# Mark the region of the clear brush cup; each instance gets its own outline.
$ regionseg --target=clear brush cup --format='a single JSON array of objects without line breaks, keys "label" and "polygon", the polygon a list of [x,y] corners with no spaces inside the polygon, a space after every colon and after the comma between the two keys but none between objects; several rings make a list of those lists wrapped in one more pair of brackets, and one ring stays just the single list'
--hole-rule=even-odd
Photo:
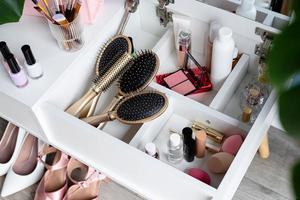
[{"label": "clear brush cup", "polygon": [[58,24],[52,22],[48,20],[48,25],[49,23],[50,30],[53,36],[56,40],[60,48],[66,51],[73,52],[78,50],[82,48],[84,44],[84,27],[80,14],[75,17],[75,19],[68,23],[64,23]]}]

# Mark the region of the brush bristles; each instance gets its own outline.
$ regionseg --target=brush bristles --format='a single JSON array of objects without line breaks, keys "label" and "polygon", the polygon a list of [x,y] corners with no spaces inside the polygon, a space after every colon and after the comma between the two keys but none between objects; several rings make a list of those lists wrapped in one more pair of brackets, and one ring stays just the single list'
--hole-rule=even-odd
[{"label": "brush bristles", "polygon": [[122,55],[126,53],[130,53],[131,49],[131,44],[129,39],[124,36],[118,36],[111,39],[107,42],[105,43],[101,49],[99,56],[97,57],[96,66],[97,76],[102,76],[112,67],[111,63],[114,63],[118,61]]},{"label": "brush bristles", "polygon": [[125,94],[129,94],[142,91],[151,81],[154,77],[158,69],[159,65],[159,60],[156,54],[150,50],[145,50],[147,51],[142,51],[140,52],[134,57],[132,66],[123,74],[119,81],[119,86],[121,91]]},{"label": "brush bristles", "polygon": [[164,110],[167,104],[167,100],[165,96],[163,94],[156,92],[148,92],[146,93],[141,93],[139,94],[126,99],[121,103],[120,104],[117,109],[117,114],[120,119],[126,121],[131,121],[129,122],[135,121],[148,120],[158,116],[158,114],[161,114]]},{"label": "brush bristles", "polygon": [[105,92],[112,84],[115,81],[121,76],[122,76],[125,71],[132,65],[128,64],[131,62],[131,56],[128,54],[126,53],[122,55],[112,66],[103,76],[97,76],[97,77],[93,82],[93,87],[94,91],[98,93],[101,92]]}]

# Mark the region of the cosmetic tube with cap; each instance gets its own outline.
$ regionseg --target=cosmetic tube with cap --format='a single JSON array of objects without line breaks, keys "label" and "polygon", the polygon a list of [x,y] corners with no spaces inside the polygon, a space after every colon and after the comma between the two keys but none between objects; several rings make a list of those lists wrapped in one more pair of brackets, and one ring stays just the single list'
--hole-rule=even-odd
[{"label": "cosmetic tube with cap", "polygon": [[27,72],[29,76],[33,79],[37,79],[43,76],[43,71],[41,65],[38,63],[33,55],[33,54],[29,45],[23,45],[21,49],[23,53],[25,58],[25,62],[24,64]]},{"label": "cosmetic tube with cap", "polygon": [[8,65],[10,69],[9,72],[9,74],[13,83],[18,87],[20,88],[24,87],[28,84],[28,80],[26,75],[23,69],[20,67],[13,54],[9,53],[8,55],[7,53],[6,60]]},{"label": "cosmetic tube with cap", "polygon": [[195,141],[192,137],[193,130],[191,128],[187,127],[182,130],[183,138],[183,148],[184,158],[187,162],[191,162],[193,161],[196,154],[196,145]]}]

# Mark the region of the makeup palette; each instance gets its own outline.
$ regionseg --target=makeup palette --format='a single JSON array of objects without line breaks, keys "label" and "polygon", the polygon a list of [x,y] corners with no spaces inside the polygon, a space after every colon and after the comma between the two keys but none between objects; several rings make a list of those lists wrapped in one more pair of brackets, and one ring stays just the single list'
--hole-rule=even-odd
[{"label": "makeup palette", "polygon": [[181,69],[175,72],[171,73],[164,74],[158,75],[156,77],[156,81],[157,83],[185,96],[190,95],[197,94],[210,91],[212,89],[212,85],[207,74],[206,73],[203,77],[202,70],[197,67],[195,67],[185,70]]}]

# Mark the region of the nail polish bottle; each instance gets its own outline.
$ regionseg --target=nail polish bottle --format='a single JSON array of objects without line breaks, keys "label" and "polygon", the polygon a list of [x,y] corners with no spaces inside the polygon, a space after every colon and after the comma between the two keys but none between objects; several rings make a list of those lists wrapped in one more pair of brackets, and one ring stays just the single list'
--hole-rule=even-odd
[{"label": "nail polish bottle", "polygon": [[2,54],[4,59],[6,59],[7,55],[11,53],[6,43],[7,42],[1,41],[0,44],[0,50]]},{"label": "nail polish bottle", "polygon": [[196,154],[196,146],[195,141],[192,137],[192,133],[193,133],[192,129],[188,127],[187,127],[182,130],[183,138],[183,148],[184,158],[187,162],[191,162],[193,161]]},{"label": "nail polish bottle", "polygon": [[29,45],[23,45],[21,49],[23,53],[25,58],[25,62],[24,65],[29,76],[33,79],[37,79],[43,76],[43,71],[41,66],[36,60],[33,55],[33,54]]},{"label": "nail polish bottle", "polygon": [[1,41],[0,44],[0,51],[3,57],[2,61],[1,59],[3,65],[8,73],[9,73],[10,70],[8,65],[6,61],[7,55],[11,53],[6,43],[7,42]]},{"label": "nail polish bottle", "polygon": [[20,88],[24,87],[28,84],[28,80],[26,75],[23,69],[20,67],[13,54],[9,53],[10,54],[7,54],[6,60],[9,67],[10,68],[9,73],[10,76],[12,81],[16,86]]},{"label": "nail polish bottle", "polygon": [[146,154],[147,154],[157,159],[159,159],[159,154],[155,144],[153,143],[147,143],[145,146],[145,150]]}]

